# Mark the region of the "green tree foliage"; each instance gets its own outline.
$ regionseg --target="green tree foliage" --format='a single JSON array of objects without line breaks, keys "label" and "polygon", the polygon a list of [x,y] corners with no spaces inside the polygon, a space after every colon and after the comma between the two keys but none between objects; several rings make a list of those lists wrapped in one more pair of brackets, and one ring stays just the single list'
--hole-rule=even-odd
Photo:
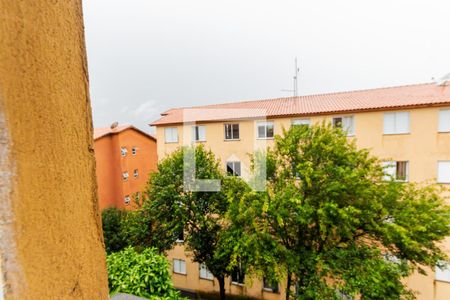
[{"label": "green tree foliage", "polygon": [[156,250],[152,248],[146,248],[140,253],[136,252],[131,246],[124,249],[124,250],[107,255],[108,280],[110,293],[126,293],[155,300],[159,299],[164,300],[171,300],[184,299],[173,287],[169,271],[169,265],[167,260],[164,255],[158,254]]},{"label": "green tree foliage", "polygon": [[295,282],[297,299],[328,299],[339,298],[341,293],[366,299],[408,299],[415,297],[400,280],[415,270],[424,271],[423,266],[433,266],[447,257],[438,247],[440,241],[450,234],[450,209],[441,197],[439,189],[435,186],[424,187],[414,184],[383,180],[383,171],[380,161],[370,156],[368,150],[358,150],[354,142],[349,142],[345,133],[326,124],[315,126],[295,126],[276,137],[274,148],[253,157],[253,164],[256,174],[264,167],[267,171],[267,187],[265,192],[247,192],[244,196],[236,195],[229,211],[230,222],[240,241],[236,247],[238,253],[247,253],[246,260],[253,269],[272,272],[280,276],[287,274],[288,292]]},{"label": "green tree foliage", "polygon": [[146,248],[152,247],[157,249],[161,253],[173,246],[173,237],[170,232],[166,232],[163,230],[155,230],[157,223],[154,217],[145,210],[137,206],[137,210],[130,211],[113,208],[109,208],[102,211],[102,222],[104,237],[106,252],[109,253],[120,251],[128,246],[132,246],[140,251]]},{"label": "green tree foliage", "polygon": [[[158,172],[151,175],[146,192],[147,200],[143,203],[142,212],[153,220],[154,228],[152,233],[160,238],[160,243],[167,245],[166,249],[171,248],[180,233],[184,231],[184,240],[188,250],[192,253],[193,261],[204,264],[218,280],[222,299],[225,298],[224,278],[230,274],[229,266],[234,242],[227,231],[228,224],[225,217],[229,207],[229,194],[239,195],[243,193],[247,187],[240,179],[225,177],[219,167],[219,163],[211,152],[200,146],[195,148],[181,148],[173,153],[158,164]],[[197,192],[185,191],[183,166],[184,155],[188,151],[195,151],[195,164],[196,170],[195,175],[197,179],[216,179],[221,181],[222,187],[220,192]],[[189,181],[195,178],[185,178]]]},{"label": "green tree foliage", "polygon": [[125,217],[126,212],[115,208],[109,208],[102,211],[102,223],[104,239],[106,251],[108,253],[119,251],[125,248],[129,244],[124,234],[123,225],[123,221]]}]

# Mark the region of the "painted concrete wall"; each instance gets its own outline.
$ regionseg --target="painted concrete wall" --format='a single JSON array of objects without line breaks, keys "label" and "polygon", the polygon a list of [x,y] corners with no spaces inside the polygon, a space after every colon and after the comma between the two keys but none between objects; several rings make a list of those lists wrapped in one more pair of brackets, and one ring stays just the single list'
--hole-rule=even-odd
[{"label": "painted concrete wall", "polygon": [[[180,288],[188,290],[196,290],[208,292],[219,292],[219,284],[217,279],[212,280],[200,278],[200,265],[189,260],[189,253],[186,254],[182,244],[177,244],[173,249],[169,251],[167,256],[172,266],[174,259],[184,259],[186,262],[186,274],[182,274],[174,273],[172,267],[171,272],[174,286]],[[262,280],[255,277],[253,278],[247,278],[244,285],[231,282],[230,277],[225,278],[225,288],[227,294],[242,295],[250,296],[257,299],[272,300],[285,299],[285,286],[283,283],[279,285],[279,292],[275,293],[265,290],[263,288]]]},{"label": "painted concrete wall", "polygon": [[[157,150],[156,141],[148,136],[131,128],[120,132],[104,136],[95,140],[94,144],[99,195],[99,203],[100,209],[112,207],[131,209],[135,206],[133,200],[127,206],[124,202],[124,197],[128,194],[131,198],[138,192],[142,192],[144,189],[148,180],[148,174],[157,170]],[[125,182],[122,178],[122,172],[128,171],[130,177]],[[127,152],[126,156],[121,156],[121,147],[127,147]],[[137,148],[136,156],[132,154],[133,146]],[[134,178],[134,170],[138,169],[138,177]]]},{"label": "painted concrete wall", "polygon": [[16,1],[0,0],[1,19],[0,24],[0,179],[0,235],[1,267],[6,299],[108,299],[105,257],[99,213],[97,203],[91,115],[82,17],[81,0],[52,1],[40,0]]},{"label": "painted concrete wall", "polygon": [[[127,130],[120,133],[118,141],[121,146],[126,146],[128,150],[127,156],[121,158],[121,166],[123,171],[128,171],[130,178],[126,181],[122,181],[124,197],[126,195],[134,196],[133,195],[138,192],[142,192],[146,185],[150,172],[156,171],[157,167],[157,150],[156,141],[134,130]],[[140,175],[135,179],[133,172],[136,168]],[[136,155],[132,155],[132,147],[137,147],[137,151]]]},{"label": "painted concrete wall", "polygon": [[[409,180],[413,182],[433,182],[437,176],[437,161],[442,160],[450,160],[450,132],[438,133],[439,110],[450,107],[426,107],[428,108],[407,109],[410,113],[410,134],[388,135],[383,134],[384,111],[354,113],[355,135],[348,139],[355,139],[359,148],[369,148],[372,154],[386,160],[409,161]],[[220,160],[225,171],[226,162],[231,156],[240,159],[243,177],[247,175],[250,162],[248,154],[259,148],[273,145],[273,139],[265,140],[257,140],[256,134],[255,120],[243,120],[231,123],[240,123],[240,141],[224,141],[224,122],[206,123],[206,142],[202,142],[205,146],[213,151]],[[416,274],[406,280],[411,288],[418,292],[418,299],[427,299],[441,300],[448,299],[450,288],[450,283],[434,281],[434,271],[430,270],[429,275],[425,276]],[[164,126],[157,127],[158,151],[158,157],[162,159],[183,144],[183,130],[181,125],[167,125],[167,127],[178,127],[179,143],[164,143]],[[281,134],[283,127],[288,129],[294,119],[304,119],[305,117],[297,118],[283,118],[273,119],[275,127],[275,134]],[[198,277],[194,271],[189,280],[191,289],[217,289],[216,285],[210,285],[206,287],[198,281]],[[339,115],[322,115],[307,117],[312,123],[331,122],[332,118]],[[253,287],[248,287],[246,293],[255,295],[261,292],[260,284],[253,283]],[[184,253],[176,249],[169,253],[169,258],[184,258]],[[180,275],[174,275],[174,283],[181,287],[188,287],[179,279]],[[450,250],[450,240],[443,244],[445,248]],[[191,131],[190,125],[186,130],[189,136]],[[199,267],[195,264],[194,269]]]},{"label": "painted concrete wall", "polygon": [[116,148],[117,148],[115,141],[116,137],[115,135],[108,135],[94,141],[94,147],[96,162],[96,174],[98,186],[99,208],[101,209],[109,207],[115,207],[117,201],[123,200],[122,184],[120,163],[116,162],[120,160],[120,147],[117,154]]}]

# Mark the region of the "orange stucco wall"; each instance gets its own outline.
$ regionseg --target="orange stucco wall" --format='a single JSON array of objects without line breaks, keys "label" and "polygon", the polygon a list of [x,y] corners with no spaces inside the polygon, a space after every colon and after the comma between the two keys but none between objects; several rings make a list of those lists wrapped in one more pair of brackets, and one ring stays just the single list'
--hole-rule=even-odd
[{"label": "orange stucco wall", "polygon": [[52,1],[40,0],[16,1],[0,0],[0,157],[0,245],[2,289],[0,299],[66,299],[108,299],[105,257],[99,213],[97,204],[94,155],[92,149],[92,127],[82,17],[81,0]]},{"label": "orange stucco wall", "polygon": [[[137,192],[142,192],[147,182],[149,173],[157,169],[157,150],[156,141],[150,137],[131,128],[120,132],[101,137],[95,140],[94,146],[96,159],[99,200],[100,210],[109,207],[125,208],[129,209],[134,207],[132,198],[131,204],[127,205],[124,202],[124,197],[128,195],[133,198]],[[130,177],[125,182],[122,178],[122,172],[128,171]],[[128,152],[125,156],[121,156],[121,147],[126,147]],[[138,149],[136,155],[131,154],[134,146]],[[133,173],[136,168],[139,174],[136,179]]]}]

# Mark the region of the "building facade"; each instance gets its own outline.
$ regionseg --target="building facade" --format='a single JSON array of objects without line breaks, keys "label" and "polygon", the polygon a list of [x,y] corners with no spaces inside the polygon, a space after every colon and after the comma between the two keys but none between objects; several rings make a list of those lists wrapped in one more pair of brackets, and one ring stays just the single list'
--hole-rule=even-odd
[{"label": "building facade", "polygon": [[157,170],[157,153],[156,138],[130,125],[120,125],[114,124],[109,128],[96,128],[94,131],[94,147],[96,162],[96,172],[98,185],[99,203],[100,210],[111,207],[130,209],[134,207],[135,200],[139,200],[147,182],[149,173]]},{"label": "building facade", "polygon": [[[231,175],[241,176],[245,179],[249,176],[250,161],[249,154],[260,148],[273,146],[273,137],[294,124],[315,124],[327,122],[346,130],[350,139],[356,141],[358,147],[370,149],[371,154],[382,159],[388,173],[399,181],[420,182],[435,182],[450,186],[450,86],[431,84],[419,84],[407,86],[348,92],[339,93],[212,105],[185,109],[173,109],[163,113],[161,118],[151,124],[157,127],[158,149],[159,159],[163,158],[182,145],[201,143],[213,151],[221,163],[224,171]],[[173,276],[175,287],[197,290],[218,291],[217,281],[202,277],[202,267],[189,261],[180,243],[169,254],[170,259],[178,266]],[[430,270],[428,276],[416,274],[406,280],[409,286],[417,292],[418,299],[432,299],[441,300],[448,299],[450,292],[450,268]],[[260,278],[247,283],[229,279],[227,283],[228,292],[247,295],[262,299],[283,299],[284,291],[281,285],[276,289],[266,286]],[[450,240],[442,245],[450,254]]]}]

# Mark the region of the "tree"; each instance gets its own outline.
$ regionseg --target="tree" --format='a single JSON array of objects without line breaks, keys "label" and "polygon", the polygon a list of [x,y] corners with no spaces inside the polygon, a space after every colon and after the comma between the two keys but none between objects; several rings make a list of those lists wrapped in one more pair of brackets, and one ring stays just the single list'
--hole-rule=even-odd
[{"label": "tree", "polygon": [[128,243],[123,234],[122,224],[123,222],[125,211],[120,210],[116,208],[109,208],[102,211],[102,226],[106,252],[109,254],[110,253],[122,250],[128,245]]},{"label": "tree", "polygon": [[368,150],[358,150],[354,142],[349,142],[345,132],[324,124],[311,127],[295,126],[276,137],[274,148],[253,157],[253,166],[256,173],[262,168],[267,169],[267,186],[265,192],[249,192],[231,202],[230,217],[232,224],[243,231],[239,244],[244,253],[254,253],[247,258],[256,269],[271,269],[279,274],[287,274],[287,300],[292,296],[291,287],[295,282],[297,299],[327,299],[340,298],[342,294],[359,296],[363,299],[387,299],[414,298],[413,294],[400,280],[415,270],[425,272],[422,266],[434,266],[446,257],[437,244],[450,234],[450,209],[441,197],[437,186],[423,186],[383,179],[384,173],[379,160],[370,156]]},{"label": "tree", "polygon": [[141,251],[147,248],[156,248],[160,254],[173,247],[174,238],[171,232],[163,230],[155,219],[153,215],[146,210],[142,209],[142,200],[136,200],[135,204],[136,210],[126,210],[115,208],[109,208],[102,211],[102,224],[105,246],[107,254],[120,251],[129,246],[133,246],[136,250]]},{"label": "tree", "polygon": [[[239,179],[225,177],[220,170],[218,162],[211,151],[207,151],[202,145],[195,148],[191,147],[180,148],[158,164],[158,172],[151,175],[145,194],[147,199],[143,205],[142,210],[145,215],[150,216],[156,225],[152,233],[159,236],[169,244],[173,245],[177,237],[183,231],[185,244],[192,255],[193,261],[205,265],[219,282],[221,299],[225,299],[225,277],[231,274],[229,267],[231,256],[233,252],[233,242],[227,234],[227,225],[226,215],[229,205],[229,194],[239,195],[247,189],[246,185]],[[191,181],[195,178],[184,178],[183,166],[184,162],[184,155],[194,150],[196,172],[195,176],[199,179],[215,179],[220,180],[222,185],[220,191],[211,192],[203,191],[185,191],[185,180]]]}]

